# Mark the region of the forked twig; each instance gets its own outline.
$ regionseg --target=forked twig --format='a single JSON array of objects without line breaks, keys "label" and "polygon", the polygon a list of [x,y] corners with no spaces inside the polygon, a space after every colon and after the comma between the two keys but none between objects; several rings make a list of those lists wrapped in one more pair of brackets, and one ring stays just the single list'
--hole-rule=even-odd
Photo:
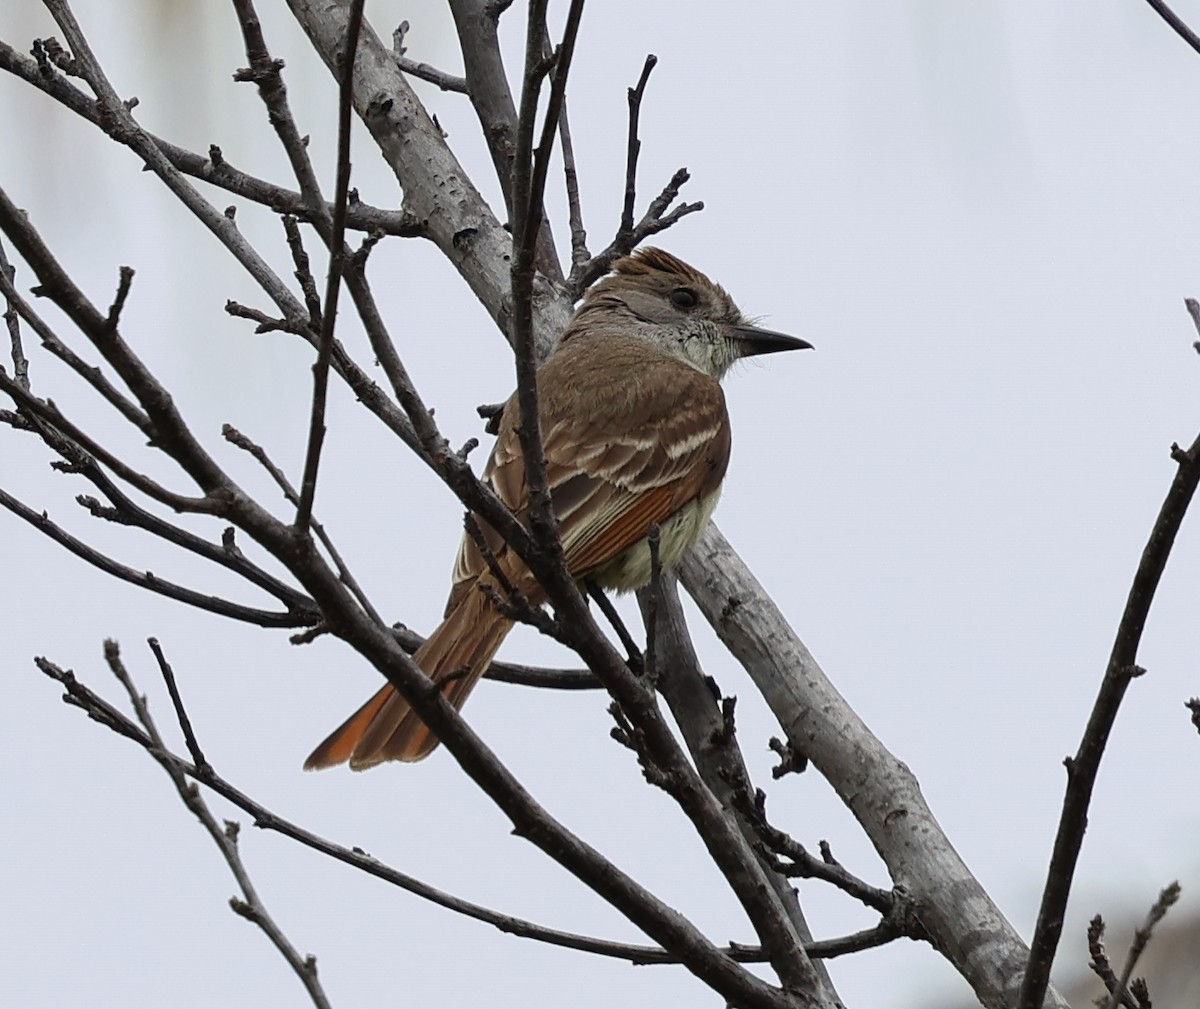
[{"label": "forked twig", "polygon": [[[555,946],[577,950],[641,965],[678,963],[679,959],[660,947],[617,942],[585,935],[562,931],[495,910],[450,894],[381,862],[358,848],[337,844],[279,816],[220,776],[210,765],[195,764],[196,742],[192,764],[170,750],[157,735],[153,736],[67,671],[42,657],[35,662],[43,673],[61,684],[65,690],[64,701],[82,710],[93,720],[142,747],[171,773],[190,778],[221,796],[248,815],[256,827],[282,835],[310,849],[453,912],[490,925],[506,933]],[[887,942],[878,928],[813,943],[805,948],[811,957],[837,957]],[[766,957],[758,946],[733,943],[721,952],[738,963],[760,962]],[[181,699],[175,708],[186,720]]]},{"label": "forked twig", "polygon": [[[245,451],[258,461],[281,489],[289,503],[299,506],[299,496],[285,474],[273,462],[262,447],[247,437],[231,425],[225,424],[222,428],[222,436],[232,444]],[[339,577],[374,621],[382,623],[382,619],[351,572],[322,525],[310,513],[309,524],[326,550],[338,573]]]},{"label": "forked twig", "polygon": [[573,298],[579,298],[586,289],[607,271],[615,260],[629,253],[647,238],[670,227],[683,217],[704,209],[703,202],[684,203],[667,212],[690,177],[686,168],[680,168],[663,189],[650,203],[644,216],[635,224],[633,219],[636,200],[637,168],[641,144],[639,133],[640,110],[649,76],[657,62],[657,57],[651,54],[646,57],[637,85],[628,89],[629,110],[623,208],[616,234],[609,246],[592,258],[580,260],[574,256],[568,286]]},{"label": "forked twig", "polygon": [[[117,643],[109,639],[104,646],[106,662],[126,691],[148,744],[145,749],[167,773],[184,805],[195,815],[221,852],[242,893],[242,898],[230,898],[231,910],[257,925],[281,954],[305,987],[311,1001],[319,1009],[330,1009],[330,1004],[318,979],[315,956],[302,957],[268,912],[260,898],[241,859],[237,844],[239,825],[228,821],[221,827],[205,802],[198,787],[189,781],[177,758],[170,752],[149,712],[145,698],[137,690],[121,658]],[[125,732],[126,737],[137,739],[136,735]],[[162,655],[155,642],[155,655]],[[182,702],[178,702],[177,711],[182,710]],[[166,671],[165,659],[159,659]]]},{"label": "forked twig", "polygon": [[1160,892],[1152,906],[1143,925],[1136,930],[1121,974],[1117,979],[1116,984],[1112,989],[1105,1009],[1118,1009],[1122,1002],[1137,963],[1147,946],[1157,925],[1179,898],[1181,888],[1177,882],[1173,882]]}]

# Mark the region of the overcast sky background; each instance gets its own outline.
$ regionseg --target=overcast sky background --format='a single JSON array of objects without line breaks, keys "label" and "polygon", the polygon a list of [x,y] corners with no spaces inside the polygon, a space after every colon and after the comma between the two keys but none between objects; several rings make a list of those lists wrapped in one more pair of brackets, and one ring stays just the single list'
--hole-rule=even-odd
[{"label": "overcast sky background", "polygon": [[[947,834],[1014,925],[1030,934],[1065,781],[1060,760],[1077,746],[1139,555],[1174,469],[1167,450],[1200,427],[1200,365],[1182,298],[1199,294],[1200,60],[1140,0],[691,4],[611,0],[587,8],[569,96],[592,247],[606,245],[620,215],[626,99],[647,51],[660,57],[644,103],[641,206],[681,164],[694,174],[684,196],[708,205],[660,242],[722,282],[745,310],[819,348],[746,366],[727,381],[736,448],[717,520],[844,694],[887,745],[913,769]],[[279,813],[462,896],[561,928],[636,941],[637,932],[521,840],[443,752],[415,767],[302,775],[310,748],[377,686],[377,676],[335,641],[295,649],[284,634],[230,624],[107,579],[3,512],[0,876],[6,989],[20,1006],[306,1004],[301,987],[263,937],[226,907],[235,887],[216,851],[144,753],[66,707],[30,660],[43,653],[115,699],[100,642],[114,636],[165,725],[169,708],[144,638],[157,635],[172,660],[204,749],[219,771]],[[297,476],[304,446],[311,354],[290,336],[258,336],[222,311],[227,298],[268,308],[210,236],[124,151],[16,81],[0,78],[0,181],[100,305],[109,304],[120,264],[138,270],[123,333],[172,389],[185,416],[244,484],[278,500],[251,463],[219,440],[220,424],[231,421]],[[247,827],[242,852],[268,906],[300,950],[314,953],[334,1004],[718,1006],[681,968],[637,968],[504,936]],[[1086,919],[1140,914],[1167,881],[1183,882],[1182,914],[1196,911],[1199,742],[1182,702],[1200,692],[1195,625],[1200,589],[1200,521],[1190,516],[1164,579],[1140,655],[1150,674],[1133,685],[1102,768],[1059,965],[1082,966]],[[549,809],[721,941],[751,938],[736,906],[669,800],[643,786],[633,759],[609,740],[604,698],[484,684],[467,710],[472,723]],[[254,89],[229,78],[246,60],[226,4],[79,1],[75,10],[117,87],[147,127],[199,152],[216,142],[235,166],[290,182]],[[461,515],[452,497],[337,388],[316,510],[382,613],[427,632],[443,606]],[[375,252],[370,273],[405,360],[453,443],[481,433],[474,406],[503,399],[514,383],[507,349],[483,311],[431,245],[391,240]],[[71,501],[91,487],[53,472],[35,439],[0,430],[2,485],[131,565],[258,603],[238,584],[127,531],[99,525]],[[894,1009],[967,993],[956,974],[928,947],[902,943],[832,964],[846,1004]],[[849,869],[886,886],[883,864],[813,771],[770,786],[770,813],[808,845],[826,837]],[[335,123],[330,79],[277,1],[260,2],[268,39],[328,184]],[[707,669],[739,703],[740,740],[762,785],[770,782],[767,738],[778,731],[744,675],[697,616],[692,622]],[[409,56],[457,72],[456,40],[442,4],[370,2],[367,12],[381,36],[407,18]],[[34,389],[171,477],[64,369],[30,345]],[[466,99],[422,88],[456,152],[496,207],[491,171]],[[872,924],[848,899],[808,884],[802,893],[816,935],[826,938]],[[367,202],[398,206],[395,182],[360,134],[354,180]],[[0,10],[0,37],[21,49],[56,30],[36,3]],[[242,204],[237,222],[285,276],[291,269],[277,222]],[[562,662],[552,646],[518,632],[501,655],[529,662]],[[1200,25],[1200,2],[1179,0],[1178,13]],[[523,15],[506,16],[515,60]]]}]

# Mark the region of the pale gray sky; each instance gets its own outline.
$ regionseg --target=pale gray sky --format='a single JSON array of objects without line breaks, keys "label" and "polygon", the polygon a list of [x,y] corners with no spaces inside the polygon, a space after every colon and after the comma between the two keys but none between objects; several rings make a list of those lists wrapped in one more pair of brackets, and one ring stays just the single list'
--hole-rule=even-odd
[{"label": "pale gray sky", "polygon": [[[817,344],[818,352],[746,366],[727,383],[736,447],[718,522],[867,723],[914,770],[948,835],[1015,925],[1029,935],[1062,794],[1062,758],[1078,744],[1137,559],[1172,474],[1168,445],[1196,436],[1200,371],[1182,298],[1198,294],[1200,60],[1138,0],[713,5],[610,0],[587,9],[569,97],[591,243],[605,245],[620,211],[627,89],[649,51],[660,56],[643,111],[642,202],[682,164],[694,174],[684,196],[708,204],[661,243],[720,280],[747,311]],[[293,649],[285,636],[227,624],[107,580],[3,512],[5,704],[0,712],[5,978],[14,1005],[305,1005],[303,991],[265,940],[225,906],[235,887],[213,848],[146,755],[65,707],[29,660],[43,653],[115,697],[99,648],[114,636],[164,721],[168,708],[143,639],[157,635],[173,662],[206,752],[220,771],[278,811],[455,893],[563,928],[636,940],[634,930],[520,840],[442,752],[417,767],[302,775],[309,748],[376,686],[377,677],[332,641]],[[96,299],[106,305],[122,263],[138,269],[124,333],[173,389],[186,416],[214,445],[229,420],[295,470],[303,452],[309,356],[288,336],[257,336],[222,312],[226,298],[262,303],[215,244],[131,157],[11,79],[0,79],[0,178]],[[267,903],[298,947],[315,954],[333,1002],[589,1006],[719,1004],[678,968],[633,968],[503,936],[247,828],[242,851]],[[1101,773],[1060,963],[1083,964],[1086,918],[1141,909],[1173,877],[1195,911],[1199,741],[1181,703],[1200,691],[1193,626],[1200,589],[1200,528],[1194,515],[1182,532],[1143,643],[1147,676],[1133,685]],[[468,708],[470,720],[555,814],[723,941],[750,935],[672,804],[642,786],[632,759],[608,739],[603,698],[483,685]],[[287,179],[254,89],[229,80],[245,59],[227,6],[80,1],[75,9],[123,95],[137,94],[144,124],[199,151],[215,141],[237,166]],[[316,510],[384,614],[426,631],[439,616],[461,519],[451,495],[337,393]],[[394,241],[376,251],[371,274],[406,361],[453,442],[480,433],[473,407],[508,395],[512,364],[486,316],[432,247]],[[50,471],[34,440],[0,432],[3,485],[126,560],[169,577],[250,597],[238,587],[123,530],[98,526],[70,500],[90,488]],[[832,965],[847,1005],[899,1009],[966,989],[928,947],[900,944]],[[852,870],[885,886],[883,866],[826,786],[812,773],[771,786],[770,812],[807,844],[825,837]],[[334,136],[330,81],[277,3],[260,0],[268,37],[323,168]],[[740,741],[766,784],[772,719],[699,618],[694,624],[707,668],[740,702]],[[448,14],[437,4],[374,3],[367,10],[382,35],[407,17],[409,56],[457,70]],[[464,99],[427,89],[430,106],[484,192],[496,191]],[[817,935],[833,936],[871,923],[850,901],[810,884],[802,893]],[[105,414],[52,360],[34,355],[36,388],[98,423]],[[0,37],[22,48],[54,29],[33,2],[0,11]],[[396,206],[395,183],[363,142],[354,167],[365,200]],[[237,221],[286,273],[286,250],[270,215],[242,206]],[[557,653],[528,634],[515,634],[502,655],[547,662]],[[220,449],[241,478],[266,490],[250,465]],[[1200,24],[1200,3],[1179,2],[1179,13]],[[521,16],[507,16],[516,53]]]}]

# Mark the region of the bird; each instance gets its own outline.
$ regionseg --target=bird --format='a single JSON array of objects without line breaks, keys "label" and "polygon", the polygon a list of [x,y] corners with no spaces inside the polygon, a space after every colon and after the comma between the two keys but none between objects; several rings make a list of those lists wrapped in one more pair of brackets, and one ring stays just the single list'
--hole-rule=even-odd
[{"label": "bird", "polygon": [[[573,577],[619,593],[645,586],[653,575],[648,533],[659,527],[659,561],[664,569],[673,569],[705,528],[719,497],[730,456],[731,428],[720,379],[744,357],[812,347],[803,339],[761,328],[744,316],[726,291],[703,273],[662,249],[647,247],[614,261],[609,273],[587,291],[538,374],[539,422],[551,499],[568,571]],[[546,601],[546,593],[518,556],[486,522],[476,519],[489,558],[472,535],[463,534],[443,621],[411,657],[456,708],[461,708],[513,625],[512,609],[496,605],[509,586],[536,607]],[[306,771],[347,763],[356,771],[388,761],[417,762],[432,753],[440,740],[388,683],[327,737],[305,761]],[[520,410],[515,392],[500,413],[497,439],[481,477],[516,517],[528,526],[529,496],[518,429]]]}]

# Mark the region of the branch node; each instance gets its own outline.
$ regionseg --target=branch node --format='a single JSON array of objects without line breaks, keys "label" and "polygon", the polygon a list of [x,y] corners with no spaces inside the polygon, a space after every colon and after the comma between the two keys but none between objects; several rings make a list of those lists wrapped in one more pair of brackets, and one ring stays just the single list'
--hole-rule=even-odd
[{"label": "branch node", "polygon": [[772,770],[772,777],[777,780],[791,773],[801,774],[807,769],[808,759],[806,755],[796,749],[792,743],[781,740],[777,737],[771,737],[768,743],[769,749],[780,757],[780,762]]},{"label": "branch node", "polygon": [[504,403],[498,404],[484,404],[477,406],[476,410],[478,415],[485,421],[485,432],[494,436],[499,434],[500,422],[504,409]]},{"label": "branch node", "polygon": [[1193,697],[1184,702],[1184,706],[1190,711],[1191,720],[1195,728],[1200,732],[1200,698]]},{"label": "branch node", "polygon": [[127,266],[121,266],[119,272],[119,281],[117,290],[104,324],[109,334],[114,333],[118,327],[119,319],[129,293],[135,271]]}]

